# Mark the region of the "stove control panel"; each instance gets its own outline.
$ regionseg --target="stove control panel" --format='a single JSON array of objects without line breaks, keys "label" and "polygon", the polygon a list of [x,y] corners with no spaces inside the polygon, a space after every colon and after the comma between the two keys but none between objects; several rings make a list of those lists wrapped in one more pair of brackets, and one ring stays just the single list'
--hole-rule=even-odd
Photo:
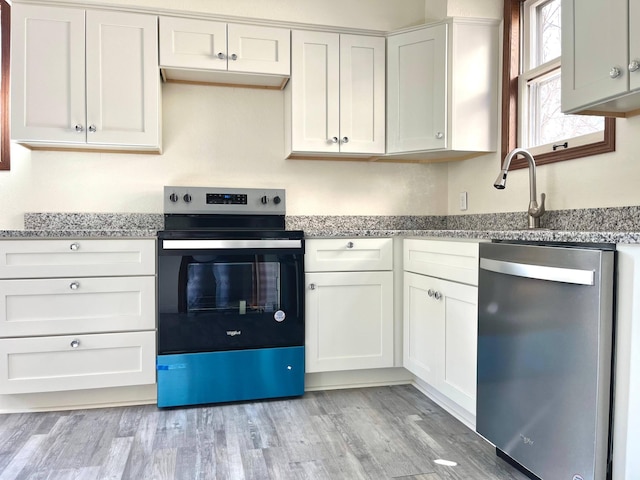
[{"label": "stove control panel", "polygon": [[206,204],[228,204],[243,205],[247,205],[247,194],[217,193],[207,193],[206,196]]},{"label": "stove control panel", "polygon": [[249,189],[237,188],[167,186],[166,186],[164,186],[164,214],[245,214],[249,215],[262,214],[285,215],[285,189],[263,189],[253,188]]}]

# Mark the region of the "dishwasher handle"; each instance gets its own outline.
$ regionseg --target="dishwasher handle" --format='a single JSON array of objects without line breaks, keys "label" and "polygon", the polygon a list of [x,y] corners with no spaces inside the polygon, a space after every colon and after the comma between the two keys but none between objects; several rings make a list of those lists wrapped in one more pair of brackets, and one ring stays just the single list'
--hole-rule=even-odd
[{"label": "dishwasher handle", "polygon": [[595,285],[595,272],[591,270],[573,269],[569,268],[517,263],[485,258],[480,258],[480,269],[513,276],[573,284],[584,285]]}]

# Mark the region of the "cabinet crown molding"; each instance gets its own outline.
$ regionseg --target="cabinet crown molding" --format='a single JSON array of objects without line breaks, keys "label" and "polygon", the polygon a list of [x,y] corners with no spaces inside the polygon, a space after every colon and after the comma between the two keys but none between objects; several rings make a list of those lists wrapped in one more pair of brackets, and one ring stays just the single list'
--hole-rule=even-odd
[{"label": "cabinet crown molding", "polygon": [[217,21],[230,23],[277,27],[301,30],[316,30],[325,32],[357,34],[361,35],[384,36],[389,32],[379,30],[354,28],[298,22],[291,22],[239,16],[223,15],[194,11],[188,11],[177,9],[123,5],[108,4],[98,1],[87,0],[81,1],[64,1],[22,0],[18,1],[14,0],[13,4],[30,4],[35,5],[80,8],[87,10],[108,10],[164,16]]}]

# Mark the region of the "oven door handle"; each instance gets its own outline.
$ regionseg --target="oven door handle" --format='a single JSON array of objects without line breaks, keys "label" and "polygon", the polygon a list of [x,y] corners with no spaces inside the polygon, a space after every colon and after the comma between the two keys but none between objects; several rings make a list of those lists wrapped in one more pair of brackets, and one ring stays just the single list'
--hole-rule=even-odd
[{"label": "oven door handle", "polygon": [[298,239],[255,239],[251,240],[225,239],[185,239],[175,240],[165,239],[161,241],[163,250],[218,250],[241,249],[300,249],[302,246],[302,240]]}]

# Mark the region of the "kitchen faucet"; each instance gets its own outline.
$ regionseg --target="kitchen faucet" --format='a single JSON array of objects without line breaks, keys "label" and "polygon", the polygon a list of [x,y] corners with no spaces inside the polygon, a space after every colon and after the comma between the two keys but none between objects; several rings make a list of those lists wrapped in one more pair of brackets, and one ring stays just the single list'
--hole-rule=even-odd
[{"label": "kitchen faucet", "polygon": [[536,199],[536,166],[534,158],[528,150],[521,148],[516,148],[510,152],[505,158],[503,163],[501,172],[494,183],[494,187],[501,190],[505,188],[508,170],[512,159],[518,155],[521,155],[527,159],[529,167],[530,200],[528,210],[528,229],[540,228],[540,217],[545,213],[545,209],[544,205],[546,196],[543,192],[541,195],[541,203],[539,206]]}]

